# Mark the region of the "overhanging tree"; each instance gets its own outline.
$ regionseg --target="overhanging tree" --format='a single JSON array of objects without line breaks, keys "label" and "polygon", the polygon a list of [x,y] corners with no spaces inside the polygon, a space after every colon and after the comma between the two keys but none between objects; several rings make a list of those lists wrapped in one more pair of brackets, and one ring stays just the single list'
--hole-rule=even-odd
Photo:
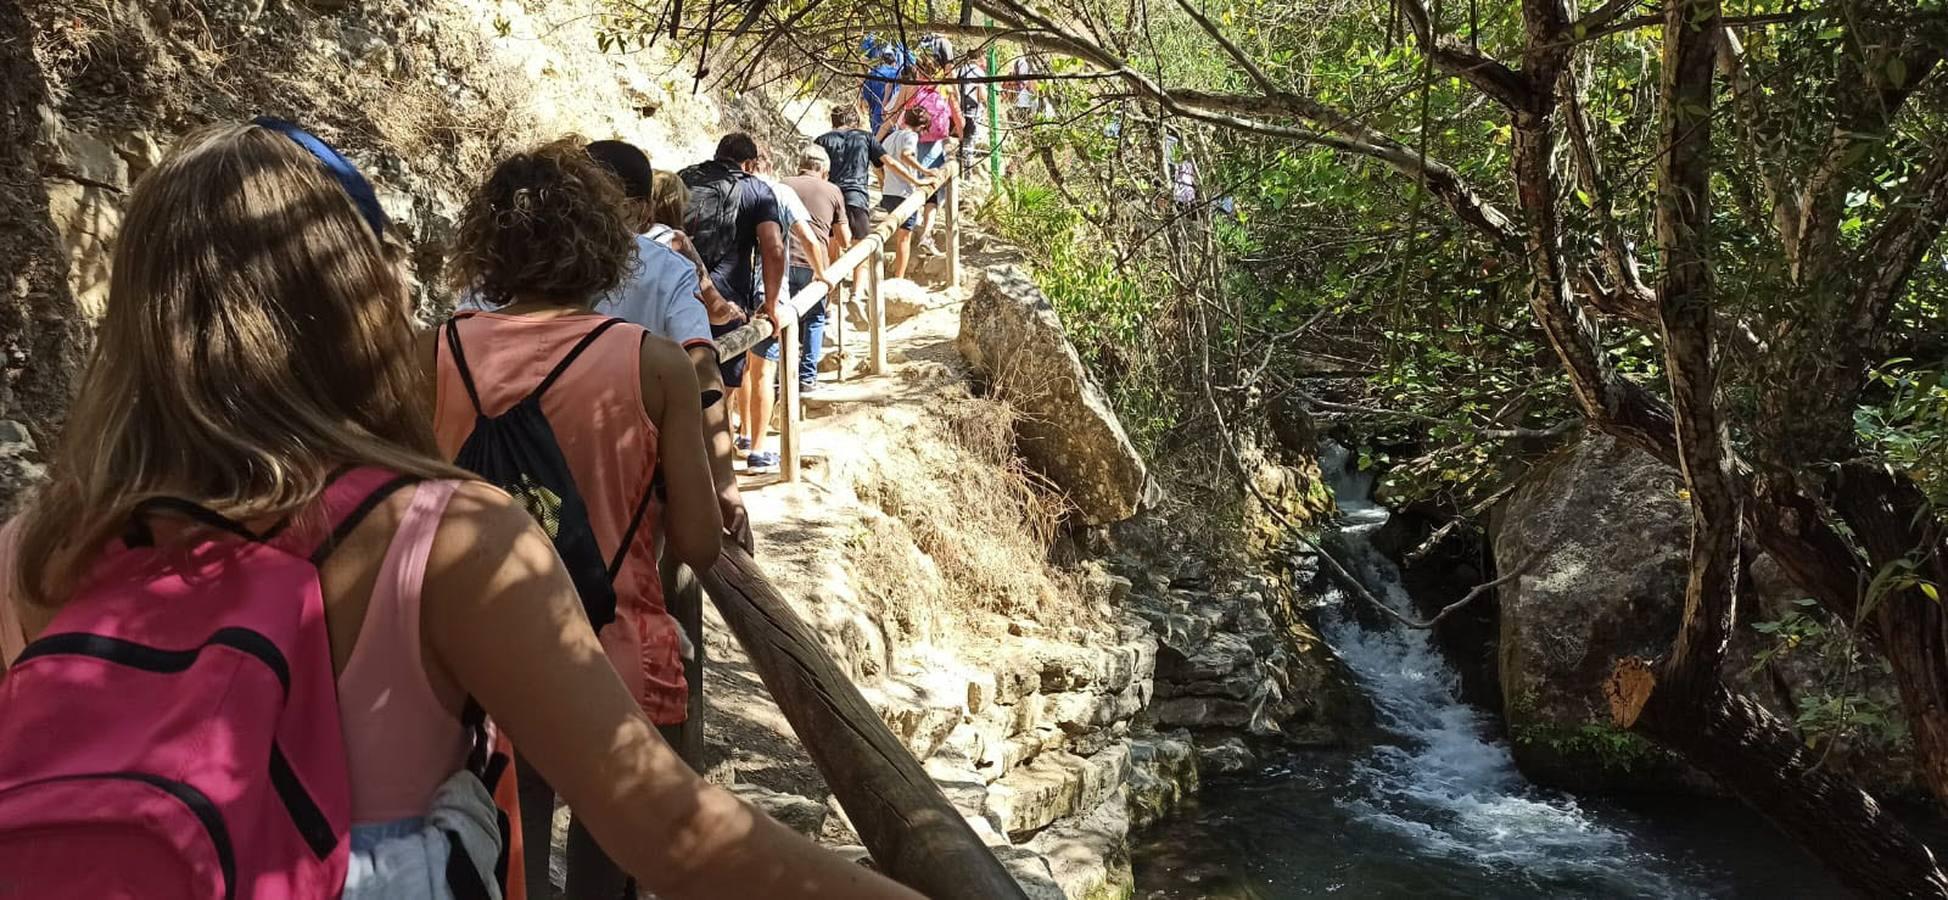
[{"label": "overhanging tree", "polygon": [[[1681,629],[1661,659],[1621,659],[1607,689],[1616,721],[1679,753],[1768,817],[1864,892],[1878,896],[1948,896],[1948,880],[1929,851],[1865,793],[1826,770],[1789,724],[1724,685],[1724,648],[1739,614],[1743,547],[1756,543],[1823,609],[1866,635],[1894,673],[1923,779],[1936,797],[1948,801],[1948,625],[1935,586],[1948,581],[1947,530],[1924,485],[1864,445],[1855,423],[1878,364],[1937,341],[1941,233],[1948,216],[1948,14],[1940,0],[1748,0],[1725,10],[1726,0],[1515,0],[1468,14],[1419,0],[1317,3],[1317,17],[1345,30],[1399,29],[1429,77],[1420,89],[1470,90],[1506,124],[1506,169],[1490,175],[1431,153],[1424,93],[1419,124],[1387,126],[1265,51],[1268,42],[1227,12],[1267,10],[1238,1],[1045,6],[1020,0],[976,0],[996,27],[913,21],[918,11],[875,0],[804,0],[788,8],[726,5],[704,11],[698,27],[759,33],[773,56],[837,75],[853,72],[853,42],[861,32],[939,31],[969,43],[1005,39],[1080,61],[1065,77],[1099,95],[1121,94],[1151,103],[1160,115],[1336,153],[1403,178],[1477,238],[1479,249],[1527,276],[1527,304],[1587,424],[1643,448],[1682,471],[1694,523]],[[1154,52],[1156,30],[1195,36],[1231,73],[1222,83],[1183,77]],[[1654,338],[1659,364],[1651,377],[1620,371],[1611,336],[1642,332]],[[1644,98],[1640,136],[1599,128],[1597,95]]]}]

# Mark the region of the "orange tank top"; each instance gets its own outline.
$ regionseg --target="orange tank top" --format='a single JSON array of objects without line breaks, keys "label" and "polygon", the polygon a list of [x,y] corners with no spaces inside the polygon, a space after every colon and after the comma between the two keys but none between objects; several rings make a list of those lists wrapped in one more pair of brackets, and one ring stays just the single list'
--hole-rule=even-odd
[{"label": "orange tank top", "polygon": [[[541,397],[541,408],[569,466],[604,557],[613,556],[637,506],[650,487],[658,458],[658,430],[644,411],[640,376],[641,342],[646,332],[638,326],[622,323],[599,336]],[[523,316],[479,311],[457,318],[460,341],[481,402],[477,414],[443,338],[437,342],[436,434],[442,453],[452,460],[472,433],[478,415],[499,416],[530,395],[578,341],[607,319],[598,315]],[[598,634],[613,664],[650,719],[657,724],[679,724],[687,713],[687,687],[682,670],[678,624],[665,610],[655,553],[662,527],[660,507],[653,503],[635,534],[616,579],[617,619]]]}]

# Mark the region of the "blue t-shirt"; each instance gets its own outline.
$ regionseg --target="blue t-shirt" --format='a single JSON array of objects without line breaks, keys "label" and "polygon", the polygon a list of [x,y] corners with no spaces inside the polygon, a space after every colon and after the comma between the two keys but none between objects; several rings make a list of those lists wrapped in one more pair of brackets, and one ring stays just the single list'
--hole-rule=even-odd
[{"label": "blue t-shirt", "polygon": [[893,79],[901,77],[902,67],[899,63],[883,62],[872,68],[862,83],[861,96],[867,106],[872,128],[876,132],[883,121],[885,104],[890,100],[899,86]]}]

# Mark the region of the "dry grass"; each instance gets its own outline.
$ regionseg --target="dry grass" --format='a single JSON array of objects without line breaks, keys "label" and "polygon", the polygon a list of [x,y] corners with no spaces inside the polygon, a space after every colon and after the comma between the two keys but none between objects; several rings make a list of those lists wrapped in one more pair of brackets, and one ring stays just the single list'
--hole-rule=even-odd
[{"label": "dry grass", "polygon": [[[924,566],[934,570],[948,610],[963,609],[1076,625],[1092,614],[1081,600],[1073,577],[1048,565],[1048,549],[1060,524],[1060,502],[1036,489],[1031,476],[1014,453],[1014,412],[1006,404],[959,395],[949,397],[883,452],[855,486],[861,501],[878,508],[895,522],[869,529],[855,560],[860,583],[872,585],[921,585],[927,581]],[[920,567],[900,549],[910,543],[927,557]],[[891,602],[885,607],[891,615],[900,604]]]}]

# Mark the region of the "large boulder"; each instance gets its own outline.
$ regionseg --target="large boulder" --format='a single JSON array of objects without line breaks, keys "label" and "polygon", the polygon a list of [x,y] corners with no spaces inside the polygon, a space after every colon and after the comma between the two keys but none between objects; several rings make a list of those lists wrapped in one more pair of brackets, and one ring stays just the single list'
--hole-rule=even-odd
[{"label": "large boulder", "polygon": [[989,381],[993,395],[1013,406],[1020,415],[1016,431],[1023,456],[1067,495],[1081,521],[1095,526],[1121,521],[1133,515],[1142,503],[1147,476],[1145,466],[1104,395],[1083,366],[1049,300],[1022,271],[1012,266],[989,268],[963,309],[958,346],[965,359]]},{"label": "large boulder", "polygon": [[1518,764],[1531,779],[1553,786],[1584,790],[1648,787],[1671,781],[1678,769],[1639,738],[1611,728],[1601,685],[1620,655],[1657,656],[1668,647],[1678,625],[1687,570],[1683,550],[1687,536],[1684,504],[1678,499],[1676,473],[1645,454],[1606,437],[1593,437],[1540,464],[1492,517],[1490,529],[1498,571],[1509,572],[1527,563],[1521,574],[1500,589],[1500,677],[1503,705]]},{"label": "large boulder", "polygon": [[[1714,792],[1708,779],[1641,738],[1612,726],[1601,686],[1620,656],[1660,657],[1668,652],[1682,617],[1690,520],[1679,473],[1649,455],[1606,436],[1592,436],[1537,465],[1491,519],[1490,532],[1498,572],[1522,571],[1500,590],[1499,677],[1504,710],[1517,763],[1531,779],[1550,786],[1587,791],[1668,790]],[[1839,679],[1833,659],[1819,659],[1814,645],[1782,651],[1775,622],[1795,620],[1814,628],[1819,612],[1796,602],[1802,595],[1760,554],[1751,569],[1754,588],[1741,598],[1738,626],[1721,673],[1733,689],[1745,693],[1789,720],[1807,702],[1838,685],[1891,707],[1893,690],[1870,664]],[[1831,755],[1828,764],[1880,791],[1903,793],[1912,785],[1912,771],[1896,748],[1854,736]],[[1838,624],[1817,625],[1838,634]]]}]

